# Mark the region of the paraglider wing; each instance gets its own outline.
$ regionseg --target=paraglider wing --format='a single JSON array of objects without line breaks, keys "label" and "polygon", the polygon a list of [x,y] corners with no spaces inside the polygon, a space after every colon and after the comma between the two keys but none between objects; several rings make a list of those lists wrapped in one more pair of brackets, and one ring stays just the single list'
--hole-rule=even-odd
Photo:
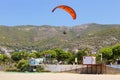
[{"label": "paraglider wing", "polygon": [[65,10],[67,12],[72,16],[73,20],[77,19],[76,18],[76,12],[74,11],[75,10],[70,7],[65,5],[60,5],[56,7],[51,11],[53,12],[58,8]]}]

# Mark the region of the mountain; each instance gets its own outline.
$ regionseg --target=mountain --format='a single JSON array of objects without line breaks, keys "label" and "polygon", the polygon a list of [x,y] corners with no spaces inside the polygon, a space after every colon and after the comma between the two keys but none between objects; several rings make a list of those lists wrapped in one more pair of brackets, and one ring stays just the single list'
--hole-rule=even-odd
[{"label": "mountain", "polygon": [[89,48],[92,50],[97,50],[105,46],[108,46],[113,45],[120,42],[120,25],[114,24],[101,24],[92,23],[88,24],[85,24],[71,27],[59,26],[52,26],[46,25],[38,26],[30,25],[12,26],[11,27],[7,26],[0,26],[0,46],[3,46],[12,49],[37,49],[41,50],[46,49],[50,49],[58,47],[61,48],[71,48],[69,49],[77,48],[81,49],[82,48]]}]

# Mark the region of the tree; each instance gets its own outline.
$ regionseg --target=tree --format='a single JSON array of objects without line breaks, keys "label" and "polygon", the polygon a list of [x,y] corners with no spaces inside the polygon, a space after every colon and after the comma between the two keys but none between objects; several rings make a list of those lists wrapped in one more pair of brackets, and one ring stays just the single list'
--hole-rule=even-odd
[{"label": "tree", "polygon": [[19,52],[13,52],[11,57],[14,61],[18,61],[24,59],[26,59],[24,60],[28,59],[28,53],[25,51],[21,51]]},{"label": "tree", "polygon": [[10,62],[10,58],[5,54],[0,54],[0,63],[6,63]]},{"label": "tree", "polygon": [[100,49],[98,54],[97,57],[99,57],[100,60],[100,54],[102,54],[102,58],[104,62],[108,62],[111,61],[113,53],[112,51],[112,47],[111,47],[107,46],[109,47],[105,47],[101,49]]},{"label": "tree", "polygon": [[37,57],[35,53],[30,53],[29,56],[29,58],[36,58]]},{"label": "tree", "polygon": [[47,58],[55,59],[57,55],[55,51],[53,50],[46,50],[42,52],[42,55]]},{"label": "tree", "polygon": [[11,59],[5,54],[0,54],[0,65],[3,66],[4,70],[7,64],[9,67],[8,63],[12,62],[11,61]]},{"label": "tree", "polygon": [[18,62],[17,67],[20,71],[25,72],[23,71],[28,71],[29,67],[29,61],[27,60],[21,59],[23,60],[21,60]]},{"label": "tree", "polygon": [[56,60],[56,56],[57,56],[55,51],[53,50],[46,50],[42,52],[43,57],[45,57],[46,62],[49,63],[54,63],[54,60]]},{"label": "tree", "polygon": [[73,64],[75,61],[75,55],[73,53],[72,55],[67,61],[68,64]]},{"label": "tree", "polygon": [[57,48],[55,49],[54,49],[57,55],[57,58],[55,58],[59,61],[65,61],[70,58],[72,54],[68,52],[63,51],[62,49]]},{"label": "tree", "polygon": [[3,60],[2,54],[0,54],[0,66],[2,64],[2,60]]},{"label": "tree", "polygon": [[117,45],[113,46],[112,53],[113,51],[113,58],[114,60],[119,59],[120,59],[120,44],[115,44]]},{"label": "tree", "polygon": [[78,58],[78,63],[82,63],[83,57],[84,56],[85,56],[89,55],[88,50],[89,49],[85,49],[83,50],[79,50],[76,54],[77,60]]},{"label": "tree", "polygon": [[43,57],[41,52],[33,52],[29,54],[29,58],[42,58]]}]

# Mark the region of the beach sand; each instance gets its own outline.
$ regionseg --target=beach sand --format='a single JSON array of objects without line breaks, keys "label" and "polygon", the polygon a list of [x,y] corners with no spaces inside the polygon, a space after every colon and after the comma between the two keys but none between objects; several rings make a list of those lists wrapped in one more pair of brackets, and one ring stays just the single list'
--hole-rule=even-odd
[{"label": "beach sand", "polygon": [[120,75],[113,75],[103,74],[105,75],[101,74],[100,75],[98,74],[80,74],[66,73],[16,73],[12,72],[14,73],[8,72],[0,72],[0,80],[120,80]]}]

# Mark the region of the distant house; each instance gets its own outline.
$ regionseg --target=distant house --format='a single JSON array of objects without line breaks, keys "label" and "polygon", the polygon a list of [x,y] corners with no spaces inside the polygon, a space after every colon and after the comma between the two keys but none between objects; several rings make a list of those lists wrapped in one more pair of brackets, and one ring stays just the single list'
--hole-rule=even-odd
[{"label": "distant house", "polygon": [[44,58],[31,58],[29,61],[29,65],[32,66],[38,66],[42,64],[43,64],[44,60]]},{"label": "distant house", "polygon": [[62,50],[66,51],[64,52],[68,52],[69,48],[66,48]]},{"label": "distant house", "polygon": [[76,53],[79,51],[78,48],[73,48],[73,50],[72,51]]},{"label": "distant house", "polygon": [[97,51],[95,50],[91,50],[91,54],[97,54]]}]

